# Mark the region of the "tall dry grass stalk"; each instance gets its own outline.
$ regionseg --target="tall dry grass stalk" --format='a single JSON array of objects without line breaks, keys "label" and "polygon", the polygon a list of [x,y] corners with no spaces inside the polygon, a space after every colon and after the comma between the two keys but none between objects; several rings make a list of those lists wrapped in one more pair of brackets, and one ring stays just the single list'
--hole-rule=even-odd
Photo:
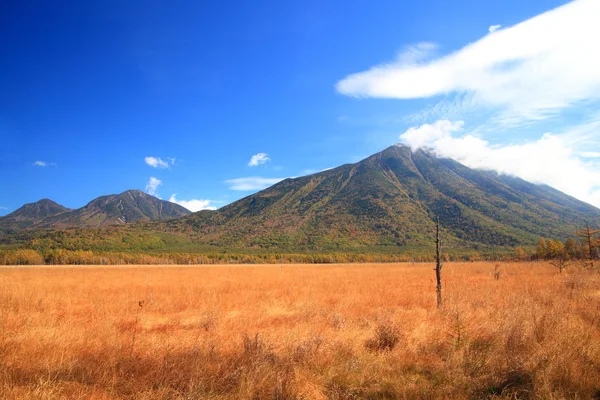
[{"label": "tall dry grass stalk", "polygon": [[[437,310],[433,264],[377,264],[314,266],[296,265],[252,266],[135,268],[0,268],[0,399],[94,398],[177,399],[204,398],[212,399],[515,398],[594,398],[600,394],[600,275],[573,268],[561,273],[544,263],[502,264],[502,279],[494,279],[495,263],[445,263],[443,311]],[[152,304],[147,282],[152,282]]]}]

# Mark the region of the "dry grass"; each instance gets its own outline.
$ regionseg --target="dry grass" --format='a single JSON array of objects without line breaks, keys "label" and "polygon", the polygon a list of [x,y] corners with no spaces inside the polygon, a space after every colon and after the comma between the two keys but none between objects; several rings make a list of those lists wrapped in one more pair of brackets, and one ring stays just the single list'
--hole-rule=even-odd
[{"label": "dry grass", "polygon": [[45,399],[55,398],[276,399],[498,398],[592,398],[600,396],[600,274],[571,270],[561,274],[547,264],[503,264],[501,278],[494,279],[495,263],[449,263],[444,266],[445,311],[435,309],[435,286],[432,264],[415,264],[307,266],[303,265],[267,266],[88,268],[0,268],[0,398]]}]

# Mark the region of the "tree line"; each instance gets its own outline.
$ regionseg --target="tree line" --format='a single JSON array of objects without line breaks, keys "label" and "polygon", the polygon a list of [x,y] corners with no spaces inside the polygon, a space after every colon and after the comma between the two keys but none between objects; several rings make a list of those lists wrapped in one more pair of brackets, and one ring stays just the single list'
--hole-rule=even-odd
[{"label": "tree line", "polygon": [[586,225],[585,227],[575,232],[575,236],[564,241],[544,238],[540,238],[534,252],[529,252],[521,247],[515,248],[515,258],[519,260],[543,260],[561,262],[565,264],[570,261],[581,261],[588,266],[593,268],[600,257],[600,229],[593,229]]},{"label": "tree line", "polygon": [[[13,249],[9,250],[0,250],[0,265],[133,265],[144,264],[148,265],[175,264],[181,265],[208,264],[281,264],[299,263],[318,264],[341,263],[368,263],[411,262],[415,263],[435,261],[435,256],[430,254],[422,254],[418,255],[402,253],[352,253],[342,252],[320,253],[271,253],[249,254],[230,252],[208,253],[158,253],[136,252],[109,252],[85,250],[51,249]],[[475,252],[460,254],[443,254],[443,261],[463,261],[500,260],[509,261],[512,257],[508,252],[498,253],[480,254]]]},{"label": "tree line", "polygon": [[[172,252],[167,253],[82,250],[41,246],[40,247],[0,250],[0,265],[122,265],[145,264],[151,265],[170,264],[188,265],[193,264],[248,264],[313,263],[323,264],[330,263],[393,262],[436,262],[435,254],[417,254],[388,252],[382,253],[373,252],[355,253],[344,252],[314,253],[266,253],[254,254],[223,250],[216,252]],[[580,260],[590,267],[596,266],[600,257],[600,230],[587,226],[576,232],[575,237],[563,241],[541,237],[536,247],[525,248],[517,246],[512,254],[508,251],[481,254],[475,251],[452,254],[446,253],[440,255],[440,259],[444,261],[529,261],[544,260],[563,265],[576,260]],[[35,244],[34,240],[29,244]]]}]

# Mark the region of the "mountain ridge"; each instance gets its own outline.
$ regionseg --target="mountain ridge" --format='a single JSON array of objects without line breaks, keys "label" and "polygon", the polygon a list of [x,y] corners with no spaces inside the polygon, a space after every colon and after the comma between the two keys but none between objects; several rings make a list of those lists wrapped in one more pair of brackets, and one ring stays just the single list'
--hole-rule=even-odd
[{"label": "mountain ridge", "polygon": [[[49,199],[42,199],[34,203],[29,203],[9,214],[0,218],[0,228],[6,231],[12,231],[26,229],[62,229],[80,227],[98,227],[146,220],[175,218],[191,214],[190,211],[179,205],[162,200],[138,190],[128,190],[121,193],[101,196],[92,200],[81,208],[71,209],[64,207]],[[44,213],[32,213],[36,209],[48,210]]]}]

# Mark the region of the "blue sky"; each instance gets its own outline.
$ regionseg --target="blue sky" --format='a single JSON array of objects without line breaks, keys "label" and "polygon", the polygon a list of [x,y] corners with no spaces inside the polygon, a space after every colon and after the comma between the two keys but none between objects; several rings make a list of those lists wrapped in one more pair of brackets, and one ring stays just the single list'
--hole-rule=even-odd
[{"label": "blue sky", "polygon": [[166,200],[173,199],[194,210],[222,206],[286,177],[298,176],[356,161],[401,141],[415,148],[426,146],[473,167],[494,169],[552,186],[600,206],[599,144],[600,132],[600,66],[594,42],[600,32],[591,18],[598,12],[597,0],[561,1],[344,1],[203,2],[129,1],[8,1],[0,5],[0,32],[3,60],[0,65],[0,216],[28,203],[48,197],[68,207],[81,207],[95,197],[131,189],[144,189]]}]

